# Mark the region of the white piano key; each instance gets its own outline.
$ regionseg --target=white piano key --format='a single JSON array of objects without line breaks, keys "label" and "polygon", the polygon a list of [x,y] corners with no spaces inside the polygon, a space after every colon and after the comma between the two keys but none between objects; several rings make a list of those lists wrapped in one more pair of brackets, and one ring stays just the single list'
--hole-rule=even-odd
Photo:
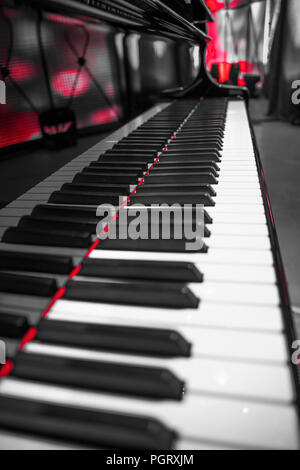
[{"label": "white piano key", "polygon": [[50,179],[47,180],[52,183],[63,182],[71,182],[73,180],[74,174],[66,175],[62,174],[56,174]]},{"label": "white piano key", "polygon": [[231,170],[235,171],[237,169],[241,171],[254,170],[257,172],[257,167],[256,163],[254,159],[246,159],[248,160],[243,159],[239,161],[231,161],[225,158],[222,158],[218,165],[221,167],[222,171],[227,170]]},{"label": "white piano key", "polygon": [[187,394],[184,400],[179,403],[167,401],[154,403],[148,400],[112,396],[99,393],[92,393],[41,384],[31,383],[23,380],[5,379],[0,383],[0,393],[4,396],[19,397],[25,399],[35,399],[47,403],[55,403],[66,406],[72,406],[145,416],[156,418],[177,432],[184,439],[225,441],[229,444],[271,449],[299,449],[297,415],[293,406],[278,405],[257,403],[246,400],[223,399],[204,395],[195,396]]},{"label": "white piano key", "polygon": [[32,212],[32,208],[19,208],[11,207],[7,207],[3,209],[2,208],[0,215],[6,217],[20,217],[20,218],[24,215],[28,215]]},{"label": "white piano key", "polygon": [[50,195],[49,193],[45,194],[37,193],[39,194],[31,194],[25,195],[20,198],[16,201],[15,202],[13,207],[24,208],[30,207],[34,208],[35,206],[39,204],[43,204],[47,203]]},{"label": "white piano key", "polygon": [[247,204],[243,203],[239,204],[235,203],[233,204],[223,203],[219,204],[219,197],[215,197],[216,206],[212,207],[209,207],[208,211],[210,216],[214,219],[216,217],[223,217],[223,214],[228,214],[232,218],[237,215],[238,218],[241,213],[243,216],[256,217],[261,217],[265,219],[265,211],[263,203],[251,204]]},{"label": "white piano key", "polygon": [[218,265],[209,265],[204,262],[198,265],[200,271],[204,272],[204,282],[209,281],[225,282],[260,283],[266,283],[274,285],[276,282],[276,274],[273,266],[241,266],[220,264]]},{"label": "white piano key", "polygon": [[207,243],[210,248],[220,248],[243,249],[245,250],[250,249],[260,250],[258,249],[267,250],[271,250],[271,245],[270,238],[266,236],[250,236],[222,235],[218,235],[213,231],[211,237],[207,239]]},{"label": "white piano key", "polygon": [[181,310],[153,308],[130,306],[123,306],[108,304],[100,304],[78,301],[64,300],[62,299],[55,304],[48,316],[49,319],[61,319],[65,318],[69,321],[75,317],[84,322],[88,316],[92,322],[108,323],[114,318],[126,319],[132,325],[146,324],[154,326],[174,327],[182,325],[191,326],[210,327],[214,327],[226,329],[238,329],[277,332],[282,332],[284,328],[282,316],[280,308],[275,306],[259,306],[251,304],[222,304],[202,301],[198,309],[187,309]]},{"label": "white piano key", "polygon": [[17,217],[0,217],[0,228],[7,227],[11,227],[16,226],[19,222],[20,219]]},{"label": "white piano key", "polygon": [[54,185],[41,187],[39,188],[35,188],[30,191],[31,195],[36,197],[38,195],[48,195],[48,199],[54,191],[60,190],[62,185],[60,184],[59,184],[55,186]]},{"label": "white piano key", "polygon": [[233,174],[223,174],[225,175],[220,174],[220,176],[219,181],[221,185],[224,181],[224,183],[229,183],[227,182],[233,183],[237,182],[242,183],[244,182],[249,183],[257,183],[257,175],[243,175],[235,174],[231,173]]},{"label": "white piano key", "polygon": [[58,451],[81,450],[87,450],[87,448],[81,445],[73,445],[58,441],[43,439],[39,437],[29,437],[24,435],[0,431],[0,450],[11,451],[17,450],[20,451]]},{"label": "white piano key", "polygon": [[231,194],[226,195],[224,194],[220,194],[219,191],[215,191],[217,192],[217,200],[218,208],[222,207],[223,206],[230,207],[233,205],[238,205],[244,207],[244,205],[263,206],[263,201],[261,196],[260,195],[250,196],[246,195],[246,196],[234,194],[229,195]]},{"label": "white piano key", "polygon": [[213,222],[216,224],[222,223],[237,224],[245,223],[250,224],[266,224],[266,217],[264,212],[258,213],[252,213],[244,211],[245,212],[227,212],[223,212],[213,213]]},{"label": "white piano key", "polygon": [[1,306],[5,308],[9,307],[18,309],[21,307],[25,309],[36,310],[42,313],[46,308],[49,304],[49,298],[43,297],[33,296],[27,295],[15,294],[1,293],[0,291],[0,302]]},{"label": "white piano key", "polygon": [[[14,214],[13,210],[14,211],[20,210],[19,215],[20,213],[20,217],[27,214],[27,213],[31,213],[34,208],[37,205],[46,203],[48,199],[48,195],[46,198],[42,199],[38,195],[38,200],[16,200],[13,204],[13,205],[6,209],[8,209],[13,214]],[[8,212],[5,214],[8,215]]]},{"label": "white piano key", "polygon": [[259,237],[264,238],[269,238],[269,231],[266,222],[261,224],[229,224],[225,223],[221,224],[212,224],[209,228],[213,236],[214,235],[222,236],[224,235],[241,237],[246,236],[246,237],[251,236]]},{"label": "white piano key", "polygon": [[86,254],[88,250],[86,249],[79,249],[62,247],[45,246],[47,245],[41,246],[33,245],[13,244],[0,242],[0,250],[8,250],[17,252],[28,253],[36,253],[54,255],[61,255],[77,257],[82,259]]},{"label": "white piano key", "polygon": [[257,193],[261,194],[261,191],[259,185],[257,181],[247,182],[241,182],[237,181],[233,184],[232,182],[224,181],[218,181],[217,185],[214,185],[214,189],[219,190],[223,189],[230,190],[234,189],[239,190],[246,192],[244,193],[251,192],[248,194],[250,194],[254,191],[259,192]]},{"label": "white piano key", "polygon": [[[39,205],[39,196],[34,199],[36,200],[30,201],[24,201],[20,199],[18,199],[13,202],[8,206],[7,205],[7,209],[11,210],[12,209],[29,209],[29,208],[33,209],[38,203]],[[2,213],[1,214],[2,216]]]},{"label": "white piano key", "polygon": [[217,196],[219,196],[221,202],[223,196],[226,197],[233,196],[237,197],[254,199],[262,200],[262,197],[260,188],[254,187],[256,188],[250,189],[248,187],[244,188],[237,188],[234,186],[228,186],[227,188],[218,185],[213,187],[216,192]]},{"label": "white piano key", "polygon": [[207,393],[233,397],[265,400],[291,404],[295,399],[295,391],[292,385],[290,370],[284,366],[231,361],[192,357],[187,359],[179,359],[175,358],[169,359],[122,354],[110,352],[101,352],[65,347],[61,347],[43,343],[32,342],[26,346],[24,353],[39,354],[55,357],[62,357],[97,362],[101,361],[129,365],[135,365],[147,367],[156,367],[165,368],[173,372],[177,377],[185,382],[189,394],[198,393]]},{"label": "white piano key", "polygon": [[215,282],[207,280],[201,284],[194,283],[189,285],[192,291],[201,299],[205,301],[212,301],[224,303],[251,303],[261,305],[270,305],[277,306],[280,302],[279,293],[277,285],[273,284],[261,284],[255,283],[251,284],[240,282]]},{"label": "white piano key", "polygon": [[[155,252],[142,252],[142,259],[150,261],[181,261],[201,264],[201,262],[217,264],[227,263],[232,264],[242,264],[272,266],[273,264],[273,256],[271,250],[242,250],[236,249],[234,250],[211,248],[207,254],[203,253],[187,252],[183,253]],[[111,259],[134,260],[141,260],[141,252],[137,251],[95,250],[90,254],[90,258],[95,259]]]},{"label": "white piano key", "polygon": [[242,181],[245,179],[244,178],[251,179],[257,179],[258,175],[257,170],[253,169],[254,170],[242,170],[238,169],[234,170],[232,168],[228,170],[227,170],[221,166],[220,175],[220,182],[225,181],[229,178],[234,178],[240,180],[238,181]]}]

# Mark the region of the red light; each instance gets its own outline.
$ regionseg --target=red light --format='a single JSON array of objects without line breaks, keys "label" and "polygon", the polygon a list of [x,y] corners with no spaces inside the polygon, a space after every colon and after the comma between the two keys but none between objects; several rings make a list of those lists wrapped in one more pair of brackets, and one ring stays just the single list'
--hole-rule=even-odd
[{"label": "red light", "polygon": [[40,128],[37,115],[33,112],[18,112],[10,110],[7,105],[0,107],[0,116],[3,112],[5,116],[1,120],[0,147],[4,147],[28,141],[41,136]]},{"label": "red light", "polygon": [[11,373],[13,369],[14,366],[12,362],[8,360],[5,364],[0,367],[0,378],[8,377]]},{"label": "red light", "polygon": [[113,84],[108,84],[104,86],[105,92],[107,96],[112,97],[115,95],[114,87]]},{"label": "red light", "polygon": [[52,13],[49,13],[46,15],[46,19],[56,22],[66,24],[75,25],[79,25],[83,24],[83,21],[70,17],[66,17],[61,15]]},{"label": "red light", "polygon": [[51,78],[51,82],[52,86],[56,93],[63,95],[63,96],[68,97],[72,95],[77,96],[87,91],[90,85],[90,79],[86,72],[83,70],[80,72],[77,80],[75,89],[72,91],[76,78],[78,73],[76,69],[68,70],[61,71],[56,74]]},{"label": "red light", "polygon": [[103,109],[97,111],[93,113],[91,119],[93,124],[98,125],[96,124],[101,124],[108,123],[114,121],[118,119],[120,113],[120,109],[116,106],[111,107]]},{"label": "red light", "polygon": [[19,11],[8,8],[3,8],[3,12],[4,12],[6,17],[11,18],[15,18],[20,16],[20,12]]},{"label": "red light", "polygon": [[238,79],[238,86],[246,86],[246,84],[244,78],[240,77]]},{"label": "red light", "polygon": [[64,296],[65,292],[66,292],[66,288],[65,287],[61,287],[53,297],[49,305],[43,313],[43,318],[47,318],[46,317],[52,308],[55,303]]},{"label": "red light", "polygon": [[82,269],[82,265],[78,265],[78,266],[74,268],[74,269],[71,273],[69,277],[70,279],[71,280],[78,275],[78,274],[81,270]]},{"label": "red light", "polygon": [[14,81],[19,82],[23,81],[28,80],[34,77],[36,71],[33,65],[18,58],[14,58],[10,61],[8,69],[9,67],[10,76]]},{"label": "red light", "polygon": [[34,327],[30,328],[24,336],[20,344],[20,348],[19,346],[20,351],[22,351],[26,345],[27,344],[30,342],[32,342],[35,338],[37,334],[37,328],[32,328]]},{"label": "red light", "polygon": [[90,248],[86,255],[85,254],[85,258],[88,258],[92,252],[96,249],[100,242],[100,239],[97,239],[94,243]]},{"label": "red light", "polygon": [[232,64],[227,62],[222,62],[220,63],[219,64],[219,79],[220,83],[224,83],[228,81],[230,76],[230,72],[231,70]]},{"label": "red light", "polygon": [[[221,9],[227,8],[226,7],[226,2],[221,0],[206,0],[206,3],[209,9],[213,12],[215,12]],[[229,8],[234,8],[240,6],[243,2],[243,0],[231,0],[231,1],[229,4]]]}]

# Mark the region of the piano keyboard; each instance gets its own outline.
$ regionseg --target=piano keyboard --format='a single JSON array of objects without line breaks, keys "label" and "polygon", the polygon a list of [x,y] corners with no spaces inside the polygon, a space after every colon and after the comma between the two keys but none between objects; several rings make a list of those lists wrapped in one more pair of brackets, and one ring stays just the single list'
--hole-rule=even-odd
[{"label": "piano keyboard", "polygon": [[[86,152],[0,211],[0,331],[7,348],[8,363],[0,370],[0,448],[68,449],[73,448],[194,449],[299,449],[299,425],[296,392],[271,242],[245,103],[238,100],[206,99],[166,103],[153,108]],[[181,240],[96,240],[96,208],[101,203],[116,204],[120,195],[126,204],[176,203],[205,204],[205,245],[200,251],[186,251]]]}]

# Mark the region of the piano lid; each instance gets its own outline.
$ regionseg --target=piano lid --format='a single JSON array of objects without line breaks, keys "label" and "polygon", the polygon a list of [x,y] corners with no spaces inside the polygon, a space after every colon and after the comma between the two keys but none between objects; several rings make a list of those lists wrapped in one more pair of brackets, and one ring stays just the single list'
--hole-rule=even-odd
[{"label": "piano lid", "polygon": [[205,21],[214,21],[214,20],[209,10],[206,6],[204,0],[30,0],[31,4],[38,9],[43,9],[68,14],[83,15],[87,17],[94,18],[105,21],[115,25],[124,27],[139,31],[141,30],[162,35],[173,38],[179,38],[196,43],[200,41],[212,39],[207,34],[198,27],[198,23],[200,24]]}]

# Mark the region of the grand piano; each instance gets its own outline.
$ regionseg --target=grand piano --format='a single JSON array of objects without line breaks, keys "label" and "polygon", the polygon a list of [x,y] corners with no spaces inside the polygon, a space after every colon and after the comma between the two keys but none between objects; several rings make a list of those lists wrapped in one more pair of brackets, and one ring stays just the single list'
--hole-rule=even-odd
[{"label": "grand piano", "polygon": [[[189,85],[164,90],[158,102],[0,210],[0,336],[6,359],[0,370],[0,449],[133,449],[147,450],[258,449],[299,449],[299,387],[296,368],[291,359],[295,337],[286,282],[266,182],[249,115],[247,89],[217,84],[206,69],[207,22],[214,20],[203,0],[45,0],[27,2],[27,7],[79,17],[90,17],[130,32],[148,31],[164,38],[176,38],[198,47],[199,72]],[[175,238],[175,218],[169,239],[100,239],[95,232],[101,221],[96,209],[101,203],[118,206],[119,215],[136,203],[150,211],[151,204],[204,206],[203,244],[195,251],[186,250],[185,240]]]}]

